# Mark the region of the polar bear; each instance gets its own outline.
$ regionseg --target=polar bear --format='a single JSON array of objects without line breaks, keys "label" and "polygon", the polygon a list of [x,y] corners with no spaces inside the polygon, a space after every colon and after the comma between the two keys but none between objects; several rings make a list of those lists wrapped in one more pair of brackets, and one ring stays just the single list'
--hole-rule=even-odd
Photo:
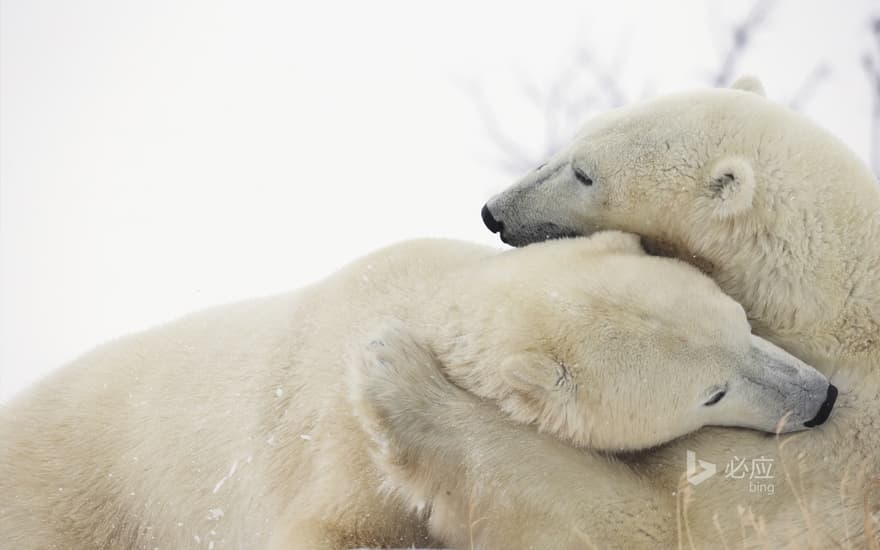
[{"label": "polar bear", "polygon": [[[578,532],[619,547],[643,543],[647,533],[660,537],[656,545],[796,548],[880,545],[880,463],[876,451],[880,444],[880,226],[880,188],[867,167],[841,142],[797,113],[766,99],[759,81],[747,77],[728,89],[701,90],[668,96],[609,112],[588,123],[571,145],[508,190],[491,199],[483,209],[484,222],[506,242],[516,245],[610,228],[638,233],[649,250],[689,261],[713,277],[723,290],[742,303],[756,332],[828,373],[841,390],[837,415],[809,437],[766,438],[750,432],[707,429],[640,456],[615,470],[617,492],[633,498],[621,505],[615,494],[586,498],[576,490],[585,480],[608,475],[607,469],[573,459],[561,443],[549,471],[534,460],[548,492],[516,482],[524,467],[521,455],[492,463],[496,494],[518,495],[546,512],[529,524],[536,541],[548,533]],[[475,528],[487,530],[484,548],[498,548],[507,543],[491,529],[526,525],[525,518],[489,495],[476,502],[441,503],[446,517],[472,510],[483,519]],[[413,453],[404,436],[385,425],[385,438],[404,437],[398,448],[410,448],[409,463],[426,472],[441,471],[440,454]],[[688,478],[688,457],[727,471],[681,489],[681,480]],[[730,475],[735,466],[755,462],[774,467],[756,485],[749,476]],[[474,472],[447,481],[468,496],[484,486]],[[526,447],[550,442],[522,431],[506,444]],[[482,434],[509,431],[506,423],[483,418]],[[466,464],[475,458],[452,453],[444,458]],[[495,439],[471,442],[471,448],[482,450]],[[456,433],[437,427],[453,447]],[[619,513],[611,518],[601,512],[608,505]],[[571,484],[564,497],[553,491]]]},{"label": "polar bear", "polygon": [[494,403],[482,400],[449,381],[438,358],[409,331],[390,326],[381,333],[380,345],[363,346],[355,363],[352,401],[364,428],[372,438],[371,452],[388,492],[405,500],[412,509],[426,511],[431,532],[449,548],[482,550],[509,549],[581,550],[585,548],[673,548],[675,519],[671,513],[664,521],[643,523],[640,519],[663,509],[668,499],[668,492],[642,480],[636,471],[608,458],[561,443],[555,435],[537,432],[523,424],[513,422]]},{"label": "polar bear", "polygon": [[107,344],[73,363],[3,409],[0,431],[0,545],[4,548],[239,548],[310,549],[431,544],[422,519],[397,498],[386,499],[379,491],[382,478],[367,453],[368,441],[347,400],[351,353],[388,319],[396,319],[430,348],[451,378],[473,393],[496,401],[512,416],[577,444],[612,450],[653,446],[711,423],[793,432],[823,422],[828,416],[827,398],[833,387],[823,375],[751,333],[743,309],[699,272],[681,261],[645,256],[635,236],[610,231],[587,239],[542,244],[498,255],[495,249],[451,241],[417,241],[390,247],[358,261],[321,282],[294,293],[222,307]]},{"label": "polar bear", "polygon": [[667,96],[605,113],[587,124],[569,146],[507,190],[489,200],[483,211],[484,221],[505,241],[516,246],[557,237],[588,234],[599,229],[616,229],[640,234],[648,252],[676,256],[701,268],[718,282],[723,290],[745,305],[757,332],[766,333],[810,360],[818,357],[828,370],[842,353],[865,358],[872,353],[872,324],[847,318],[871,304],[877,283],[873,279],[876,236],[880,233],[877,180],[864,163],[840,141],[799,114],[766,99],[759,80],[744,77],[730,89],[710,89]]}]

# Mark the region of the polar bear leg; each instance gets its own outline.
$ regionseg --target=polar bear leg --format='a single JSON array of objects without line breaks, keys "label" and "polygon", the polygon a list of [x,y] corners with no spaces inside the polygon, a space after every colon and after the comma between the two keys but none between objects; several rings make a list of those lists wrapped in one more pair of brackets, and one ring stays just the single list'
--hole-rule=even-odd
[{"label": "polar bear leg", "polygon": [[601,457],[572,447],[528,427],[513,423],[494,404],[482,401],[449,382],[432,353],[398,325],[384,328],[352,366],[352,401],[363,425],[374,439],[374,459],[388,477],[387,482],[414,505],[430,505],[431,534],[455,548],[579,548],[610,545],[631,548],[672,547],[676,539],[674,518],[656,525],[639,525],[621,532],[620,522],[636,509],[662,509],[675,504],[668,492],[654,490],[628,470]]}]

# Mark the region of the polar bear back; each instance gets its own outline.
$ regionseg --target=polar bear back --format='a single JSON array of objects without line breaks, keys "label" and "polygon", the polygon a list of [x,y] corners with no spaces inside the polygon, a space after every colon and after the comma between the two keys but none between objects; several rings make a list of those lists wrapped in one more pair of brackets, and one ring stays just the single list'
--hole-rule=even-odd
[{"label": "polar bear back", "polygon": [[[159,327],[112,341],[77,359],[7,405],[0,425],[0,531],[21,538],[3,542],[13,548],[106,544],[186,547],[198,540],[224,540],[227,547],[249,547],[263,539],[303,478],[314,474],[314,456],[341,452],[354,468],[367,469],[366,457],[349,456],[361,434],[347,414],[340,415],[345,348],[388,315],[406,318],[444,274],[493,251],[489,248],[439,240],[408,242],[381,250],[353,263],[323,281],[291,293],[232,304],[193,314]],[[329,450],[327,439],[344,429],[351,444]],[[65,532],[65,542],[52,539],[52,532]]]}]

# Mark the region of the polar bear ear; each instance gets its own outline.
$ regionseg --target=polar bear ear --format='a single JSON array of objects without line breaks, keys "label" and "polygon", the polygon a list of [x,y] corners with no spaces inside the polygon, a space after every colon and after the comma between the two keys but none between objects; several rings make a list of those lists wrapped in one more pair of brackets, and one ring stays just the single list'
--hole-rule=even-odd
[{"label": "polar bear ear", "polygon": [[535,352],[514,355],[502,361],[500,368],[501,378],[513,391],[535,397],[568,385],[572,382],[570,370],[563,364],[558,362],[543,354]]},{"label": "polar bear ear", "polygon": [[763,97],[766,97],[766,93],[763,84],[757,77],[750,75],[743,75],[737,79],[731,84],[730,88],[754,93]]},{"label": "polar bear ear", "polygon": [[747,159],[736,156],[723,158],[715,163],[709,172],[705,195],[700,199],[708,202],[707,206],[714,217],[721,219],[731,218],[749,209],[752,205],[756,184],[753,170],[751,164]]}]

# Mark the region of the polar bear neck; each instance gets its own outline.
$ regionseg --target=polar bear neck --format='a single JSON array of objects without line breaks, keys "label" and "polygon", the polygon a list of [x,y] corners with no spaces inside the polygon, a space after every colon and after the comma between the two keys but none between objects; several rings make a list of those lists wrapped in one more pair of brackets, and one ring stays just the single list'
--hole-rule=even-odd
[{"label": "polar bear neck", "polygon": [[774,214],[746,221],[734,220],[718,231],[705,231],[680,240],[666,235],[644,239],[649,252],[676,257],[693,264],[711,276],[724,291],[743,304],[756,333],[774,340],[828,374],[833,374],[841,361],[849,364],[863,375],[880,381],[880,191],[871,177],[856,192],[849,195],[833,192],[826,196],[812,197],[814,204],[800,210],[788,209],[772,203],[761,209]]}]

